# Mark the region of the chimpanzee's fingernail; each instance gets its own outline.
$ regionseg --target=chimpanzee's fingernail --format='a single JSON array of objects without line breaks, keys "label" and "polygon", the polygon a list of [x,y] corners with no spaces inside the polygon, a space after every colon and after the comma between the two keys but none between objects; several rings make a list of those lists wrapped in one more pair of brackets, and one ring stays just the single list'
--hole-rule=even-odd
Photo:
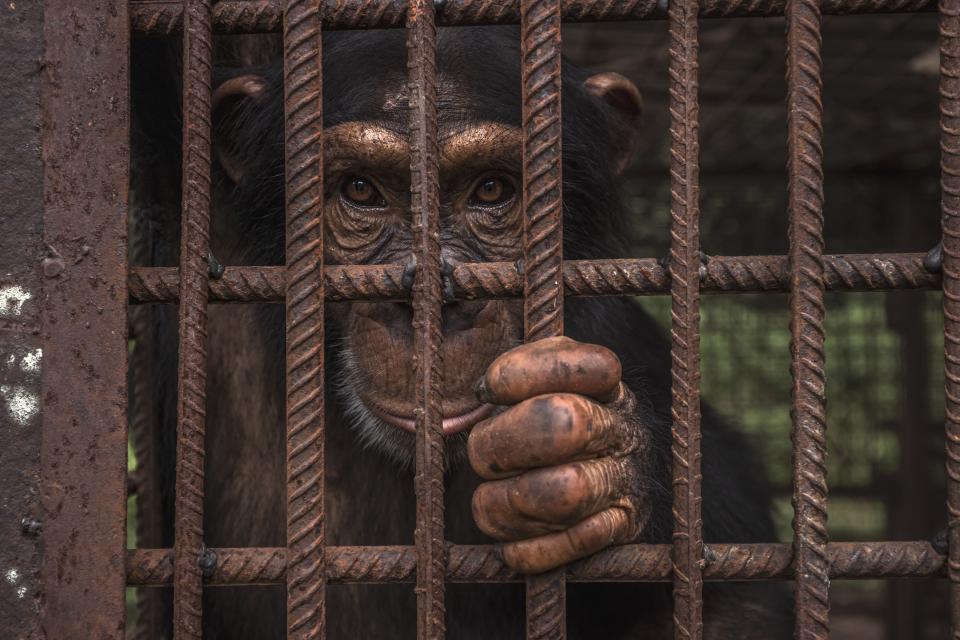
[{"label": "chimpanzee's fingernail", "polygon": [[485,380],[485,376],[482,376],[478,381],[475,387],[474,391],[477,398],[480,402],[489,403],[490,399],[488,391],[486,387]]}]

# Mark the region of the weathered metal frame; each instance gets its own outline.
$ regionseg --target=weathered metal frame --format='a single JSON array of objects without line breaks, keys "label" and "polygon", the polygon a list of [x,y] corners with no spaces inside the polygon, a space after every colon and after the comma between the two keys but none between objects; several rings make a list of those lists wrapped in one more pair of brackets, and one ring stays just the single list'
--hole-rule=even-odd
[{"label": "weathered metal frame", "polygon": [[[611,3],[604,0],[360,0],[172,1],[133,0],[130,5],[84,1],[85,20],[106,22],[76,30],[74,7],[45,2],[46,75],[41,83],[45,176],[43,229],[42,390],[43,629],[55,637],[122,636],[122,585],[174,585],[176,638],[200,638],[203,585],[287,584],[289,637],[323,637],[326,582],[417,582],[419,638],[443,638],[445,583],[524,581],[501,563],[493,547],[443,544],[443,450],[440,429],[440,304],[435,81],[436,25],[521,23],[523,57],[525,254],[523,273],[508,263],[458,265],[453,274],[455,294],[464,299],[524,296],[527,340],[562,334],[563,296],[672,294],[675,527],[673,545],[622,545],[528,582],[528,638],[564,638],[564,585],[569,581],[673,581],[676,638],[702,637],[703,580],[796,579],[796,637],[828,636],[829,579],[948,576],[954,636],[960,626],[960,0],[941,0],[941,105],[944,262],[942,279],[924,269],[921,254],[823,255],[819,15],[934,10],[934,0],[674,0],[665,13],[654,0]],[[947,419],[949,554],[926,542],[829,543],[826,536],[823,292],[939,288],[944,290]],[[671,258],[668,270],[653,260],[562,260],[560,21],[664,19],[670,20]],[[793,544],[703,545],[700,522],[698,308],[701,293],[776,292],[791,293],[795,535]],[[323,526],[323,301],[412,298],[415,311],[417,395],[417,531],[413,547],[326,547]],[[712,258],[700,274],[698,206],[697,21],[702,18],[777,15],[787,18],[790,255]],[[403,265],[324,267],[322,259],[321,29],[376,27],[407,28],[411,88],[412,186],[417,272],[412,292],[403,286]],[[204,549],[202,507],[206,305],[210,302],[285,302],[287,309],[287,548]],[[227,268],[222,278],[210,279],[207,265],[210,185],[210,75],[212,34],[283,31],[286,63],[287,263],[284,267]],[[130,34],[141,36],[181,34],[184,39],[184,217],[180,268],[126,268],[127,59]],[[180,302],[176,533],[174,548],[124,551],[126,304]],[[60,125],[79,108],[97,117],[80,129],[85,155],[72,154],[75,133]],[[77,247],[92,226],[105,232]],[[79,33],[79,42],[57,37],[66,30]],[[91,383],[67,393],[77,378]],[[91,164],[86,157],[116,158]]]}]

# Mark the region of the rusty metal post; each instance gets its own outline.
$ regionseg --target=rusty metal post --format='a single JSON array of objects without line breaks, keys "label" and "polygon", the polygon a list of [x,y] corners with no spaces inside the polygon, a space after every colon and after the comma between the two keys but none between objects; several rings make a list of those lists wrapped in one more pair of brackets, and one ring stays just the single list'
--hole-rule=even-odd
[{"label": "rusty metal post", "polygon": [[[124,579],[127,423],[126,412],[127,323],[125,293],[127,264],[129,20],[126,3],[87,0],[77,3],[45,2],[43,29],[45,48],[41,78],[42,131],[44,168],[43,265],[42,313],[42,491],[43,581],[42,610],[44,638],[124,638]],[[23,399],[35,405],[40,398]]]},{"label": "rusty metal post", "polygon": [[670,256],[671,294],[672,452],[673,466],[673,572],[674,638],[698,640],[702,637],[703,555],[701,504],[700,353],[699,300],[700,284],[699,197],[698,0],[673,0],[669,7],[669,54],[671,137],[671,233]]},{"label": "rusty metal post", "polygon": [[199,562],[203,547],[203,480],[206,386],[206,329],[209,270],[210,172],[211,25],[209,0],[185,0],[183,40],[183,193],[180,256],[177,445],[176,455],[174,625],[174,637],[178,640],[200,638],[202,631],[202,577]]},{"label": "rusty metal post", "polygon": [[323,259],[323,145],[320,6],[318,0],[290,0],[284,18],[285,158],[286,181],[286,300],[287,556],[287,639],[325,638],[324,413],[324,300]]},{"label": "rusty metal post", "polygon": [[960,639],[960,0],[941,0],[939,5],[940,15],[940,116],[941,138],[941,199],[943,255],[943,311],[944,315],[946,446],[947,494],[949,557],[948,562],[949,596],[951,619],[951,637]]},{"label": "rusty metal post", "polygon": [[41,621],[37,605],[40,593],[41,544],[40,457],[42,417],[40,413],[42,349],[40,333],[40,311],[42,275],[41,255],[43,250],[44,176],[42,160],[41,103],[41,64],[44,49],[43,0],[27,0],[0,12],[0,40],[4,47],[4,63],[0,68],[0,113],[0,148],[4,149],[5,167],[0,173],[0,305],[0,383],[0,541],[0,566],[6,582],[0,590],[0,638],[41,638]]},{"label": "rusty metal post", "polygon": [[[523,169],[524,321],[526,342],[563,334],[562,219],[561,2],[557,0],[520,0],[521,22]],[[528,577],[526,583],[526,637],[530,640],[561,639],[566,637],[565,571],[561,568],[542,575]]]},{"label": "rusty metal post", "polygon": [[411,196],[416,272],[413,292],[414,368],[417,379],[415,419],[416,427],[416,520],[415,539],[417,551],[417,636],[420,640],[441,639],[445,636],[444,573],[445,567],[443,481],[445,454],[442,430],[442,407],[441,314],[442,296],[439,230],[439,158],[437,124],[435,7],[432,0],[413,0],[409,5],[406,24],[410,114]]},{"label": "rusty metal post", "polygon": [[827,554],[826,415],[825,398],[824,307],[822,126],[820,9],[818,0],[787,0],[788,160],[788,187],[791,341],[794,543],[796,565],[795,588],[795,637],[800,640],[828,638],[829,586],[829,563]]}]

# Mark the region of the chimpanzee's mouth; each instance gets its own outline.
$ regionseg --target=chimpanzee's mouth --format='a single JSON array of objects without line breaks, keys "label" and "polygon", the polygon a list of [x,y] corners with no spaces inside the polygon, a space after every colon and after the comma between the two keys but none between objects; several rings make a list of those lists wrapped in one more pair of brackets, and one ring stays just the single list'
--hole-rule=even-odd
[{"label": "chimpanzee's mouth", "polygon": [[[449,436],[469,429],[477,423],[491,415],[496,407],[490,404],[480,404],[465,412],[452,416],[444,416],[442,422],[442,432],[444,436]],[[394,414],[366,397],[363,402],[373,414],[385,422],[400,429],[413,433],[415,432],[415,421],[413,417]]]}]

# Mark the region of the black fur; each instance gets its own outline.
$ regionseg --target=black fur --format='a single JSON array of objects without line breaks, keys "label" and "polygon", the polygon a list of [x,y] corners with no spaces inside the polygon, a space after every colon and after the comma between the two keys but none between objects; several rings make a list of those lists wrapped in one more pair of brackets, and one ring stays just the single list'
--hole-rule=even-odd
[{"label": "black fur", "polygon": [[[254,472],[246,468],[229,399],[217,389],[227,377],[214,355],[209,378],[206,543],[210,546],[283,545],[282,440],[282,310],[274,308],[250,312],[258,332],[247,344],[250,351],[266,355],[264,369],[250,374],[278,410],[270,416],[249,417],[261,425],[255,437],[261,466]],[[622,257],[628,254],[628,213],[619,198],[617,180],[609,167],[627,126],[610,107],[583,89],[584,73],[565,62],[563,84],[565,257],[569,259]],[[232,237],[223,250],[234,263],[283,264],[283,155],[282,68],[279,64],[253,71],[266,77],[269,89],[261,98],[245,101],[221,116],[216,137],[242,159],[249,179],[220,191],[226,201],[214,229]],[[669,346],[653,319],[630,299],[569,299],[565,319],[568,334],[577,340],[607,345],[620,356],[626,381],[639,399],[644,424],[652,430],[659,454],[649,476],[658,496],[653,524],[644,532],[644,541],[669,543],[671,528]],[[411,544],[413,528],[412,474],[392,467],[378,452],[361,449],[346,428],[336,398],[328,392],[327,455],[332,475],[328,489],[345,514],[327,530],[335,544]],[[451,127],[480,119],[520,125],[519,30],[487,27],[439,30],[440,118]],[[331,33],[324,36],[324,124],[373,119],[402,133],[407,129],[406,113],[381,110],[384,96],[400,91],[406,82],[404,33],[397,31]],[[774,542],[767,482],[749,447],[706,406],[703,411],[704,536],[707,542]],[[568,625],[571,638],[672,638],[669,585],[570,585]],[[329,586],[328,633],[331,638],[413,638],[415,602],[411,586]],[[706,586],[706,638],[787,638],[790,632],[790,614],[782,590],[747,584]],[[519,586],[449,586],[447,593],[448,638],[523,638],[523,595]],[[204,627],[211,638],[280,638],[284,613],[282,589],[207,589]],[[447,490],[448,539],[458,543],[487,542],[470,522],[469,497],[475,482],[467,468],[452,471]],[[173,363],[167,360],[164,384],[157,388],[164,402],[164,434],[173,433],[175,386]],[[328,327],[328,384],[336,381],[337,326]],[[161,324],[161,352],[175,352],[169,316]],[[220,70],[220,79],[252,70]],[[167,523],[173,521],[168,498]],[[173,530],[166,528],[167,545]]]}]

